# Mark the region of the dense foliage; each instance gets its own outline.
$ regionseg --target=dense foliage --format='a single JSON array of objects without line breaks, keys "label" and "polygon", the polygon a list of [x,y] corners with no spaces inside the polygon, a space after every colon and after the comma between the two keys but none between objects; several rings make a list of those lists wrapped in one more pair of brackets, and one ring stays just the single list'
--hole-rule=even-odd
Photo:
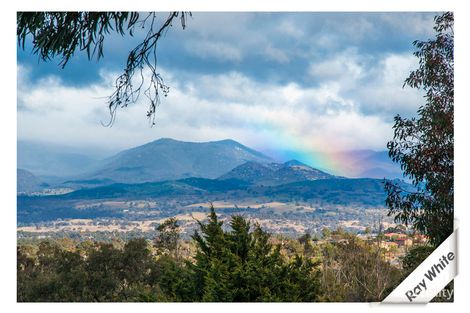
[{"label": "dense foliage", "polygon": [[222,224],[212,210],[208,224],[200,224],[201,232],[194,235],[196,254],[193,262],[180,258],[177,252],[178,246],[177,222],[172,218],[158,227],[158,234],[155,240],[156,255],[152,255],[146,240],[142,239],[130,240],[121,248],[109,243],[90,242],[76,246],[69,250],[49,241],[42,241],[35,252],[28,246],[18,246],[18,301],[268,301],[314,301],[318,292],[318,273],[315,263],[297,256],[291,261],[281,256],[279,247],[273,247],[269,242],[269,235],[256,226],[252,232],[249,222],[238,216],[233,217],[231,224],[232,231],[222,231]]},{"label": "dense foliage", "polygon": [[205,225],[200,223],[201,233],[196,233],[193,237],[196,243],[197,249],[194,265],[190,265],[195,275],[195,283],[202,288],[196,288],[196,299],[202,301],[310,301],[315,301],[319,287],[317,264],[311,260],[304,258],[300,255],[296,255],[293,259],[287,260],[281,255],[280,246],[273,247],[269,241],[270,235],[263,231],[259,226],[255,225],[254,230],[250,232],[250,223],[240,216],[234,216],[230,222],[231,232],[222,231],[222,222],[219,222],[213,209],[209,216],[209,223]]},{"label": "dense foliage", "polygon": [[417,191],[406,190],[392,182],[385,184],[388,193],[387,204],[397,221],[405,224],[409,224],[422,233],[428,236],[432,244],[437,245],[444,241],[453,231],[454,195],[454,55],[453,13],[448,12],[436,17],[436,38],[426,41],[415,41],[414,45],[419,49],[414,53],[419,59],[419,68],[411,73],[405,81],[405,85],[423,90],[425,94],[425,104],[420,107],[416,118],[404,118],[399,115],[395,117],[394,134],[393,140],[388,143],[389,155],[396,162],[400,163],[405,176],[410,178]]},{"label": "dense foliage", "polygon": [[17,246],[17,299],[21,302],[126,302],[130,301],[201,302],[262,302],[355,301],[380,301],[397,283],[401,272],[383,259],[383,252],[376,244],[359,240],[342,231],[330,232],[326,236],[337,236],[334,242],[325,236],[323,247],[317,244],[317,239],[307,234],[297,239],[275,238],[241,216],[233,216],[228,225],[223,225],[212,208],[206,223],[199,223],[199,230],[194,233],[189,250],[181,244],[177,220],[169,219],[157,227],[157,232],[153,242],[142,238],[110,242],[59,240],[41,240],[37,243],[24,243]]}]

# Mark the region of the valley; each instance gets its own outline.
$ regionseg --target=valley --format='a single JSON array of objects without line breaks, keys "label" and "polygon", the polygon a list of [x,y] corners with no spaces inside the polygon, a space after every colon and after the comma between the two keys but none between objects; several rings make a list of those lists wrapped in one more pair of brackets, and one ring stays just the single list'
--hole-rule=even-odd
[{"label": "valley", "polygon": [[123,236],[153,236],[156,227],[169,217],[177,217],[184,237],[189,238],[213,205],[222,221],[227,225],[233,215],[243,215],[269,232],[295,237],[305,233],[320,234],[323,228],[335,229],[339,228],[355,233],[362,233],[366,228],[373,229],[382,226],[394,226],[384,206],[386,196],[382,179],[366,178],[350,178],[332,175],[309,166],[297,160],[278,162],[254,150],[232,140],[204,143],[188,143],[167,139],[161,139],[145,145],[124,151],[87,168],[95,168],[92,172],[84,173],[74,177],[69,177],[58,183],[46,184],[32,173],[24,171],[18,173],[22,178],[17,199],[18,237],[53,236],[69,236],[85,238]]},{"label": "valley", "polygon": [[[110,236],[122,233],[131,233],[150,238],[155,235],[155,228],[169,217],[175,217],[178,221],[184,237],[189,238],[197,227],[197,221],[205,221],[211,203],[198,203],[182,206],[174,203],[170,205],[171,209],[160,209],[158,205],[151,205],[152,201],[140,201],[146,208],[138,208],[134,202],[118,201],[111,203],[105,201],[76,205],[83,212],[101,207],[114,208],[114,213],[103,217],[89,216],[91,218],[63,218],[47,221],[40,221],[32,223],[26,223],[18,227],[19,236],[36,235],[50,236],[67,233],[74,233],[75,237],[93,237],[93,233],[99,232]],[[282,234],[291,237],[297,237],[307,232],[315,234],[319,234],[323,228],[335,229],[340,228],[352,233],[362,233],[368,227],[377,226],[379,221],[386,227],[393,227],[392,219],[386,219],[386,209],[378,207],[363,208],[351,206],[331,205],[314,207],[307,203],[288,203],[276,202],[260,203],[254,200],[253,202],[235,203],[220,201],[212,203],[221,221],[228,225],[232,215],[241,215],[258,224],[264,229],[272,233]]]},{"label": "valley", "polygon": [[363,232],[366,227],[372,227],[380,221],[391,223],[386,217],[386,210],[381,204],[384,199],[384,194],[381,190],[381,182],[377,180],[352,180],[342,179],[332,183],[329,180],[291,184],[273,187],[257,186],[231,182],[193,179],[189,181],[176,181],[161,183],[109,186],[88,189],[57,196],[18,196],[18,231],[31,234],[69,232],[81,233],[104,232],[127,232],[146,233],[152,237],[155,227],[170,217],[177,217],[185,236],[189,237],[197,226],[196,220],[204,220],[212,203],[222,220],[229,220],[232,215],[241,215],[249,218],[271,232],[293,236],[297,236],[306,232],[320,233],[323,228],[335,229],[340,227],[353,232]]}]

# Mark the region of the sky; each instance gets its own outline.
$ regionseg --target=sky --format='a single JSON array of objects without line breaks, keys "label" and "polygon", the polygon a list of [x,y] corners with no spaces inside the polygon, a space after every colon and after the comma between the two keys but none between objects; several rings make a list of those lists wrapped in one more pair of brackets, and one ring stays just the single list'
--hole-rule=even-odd
[{"label": "sky", "polygon": [[[386,150],[386,144],[393,136],[393,119],[396,114],[412,117],[424,100],[419,91],[403,86],[404,80],[417,65],[412,41],[432,38],[435,13],[206,13],[194,12],[184,29],[176,22],[158,44],[158,69],[171,91],[156,110],[156,126],[151,127],[146,117],[148,105],[144,96],[138,102],[117,112],[117,118],[112,127],[101,126],[110,119],[105,98],[113,92],[112,84],[124,66],[128,52],[139,43],[143,32],[137,32],[134,38],[112,35],[105,40],[104,59],[88,61],[85,53],[77,53],[63,70],[58,64],[60,60],[42,62],[31,51],[31,43],[17,53],[18,140],[28,140],[115,151],[139,145],[164,137],[188,141],[212,141],[230,138],[257,150],[285,157],[294,156],[313,165],[325,165],[330,160],[343,161],[336,156],[341,152],[353,150]],[[159,15],[162,21],[168,15],[163,13]]]}]

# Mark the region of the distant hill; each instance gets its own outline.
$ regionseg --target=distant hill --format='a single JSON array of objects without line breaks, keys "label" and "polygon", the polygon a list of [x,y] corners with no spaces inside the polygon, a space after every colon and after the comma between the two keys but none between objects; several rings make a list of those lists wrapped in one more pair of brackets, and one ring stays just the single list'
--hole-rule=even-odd
[{"label": "distant hill", "polygon": [[38,176],[54,178],[55,177],[68,177],[81,174],[92,169],[96,162],[100,160],[106,153],[100,152],[89,149],[85,151],[78,148],[71,147],[39,142],[23,141],[18,141],[17,146],[17,158],[18,168],[25,169],[33,173]]},{"label": "distant hill", "polygon": [[228,199],[232,198],[240,201],[246,198],[268,198],[272,200],[289,201],[296,199],[321,201],[331,204],[344,204],[383,205],[386,194],[383,187],[383,180],[362,178],[353,179],[341,178],[322,179],[298,182],[274,186],[263,186],[251,184],[244,181],[233,179],[222,180],[199,178],[187,178],[189,179],[132,184],[117,183],[105,186],[83,189],[62,195],[41,197],[36,197],[36,201],[55,201],[97,199],[125,199],[158,198],[162,197],[180,199],[188,196],[192,199],[217,198],[218,194]]},{"label": "distant hill", "polygon": [[363,177],[378,178],[382,178],[395,179],[393,178],[403,179],[403,172],[401,169],[399,164],[393,162],[388,155],[388,151],[373,151],[365,150],[362,154],[358,153],[357,160],[353,165],[358,168],[362,168],[361,173],[357,176]]},{"label": "distant hill", "polygon": [[[388,155],[388,151],[360,150],[347,150],[343,151],[338,151],[334,153],[337,160],[341,160],[337,167],[341,169],[341,173],[335,172],[335,174],[349,177],[364,178],[375,178],[380,179],[384,178],[391,179],[403,179],[402,171],[399,164],[393,162]],[[297,159],[302,162],[308,162],[307,160],[303,159],[304,155],[300,154],[299,151],[285,150],[263,150],[261,151],[267,155],[275,157],[280,162],[292,159]],[[325,169],[327,168],[317,168],[327,172],[334,172],[338,168]]]},{"label": "distant hill", "polygon": [[311,167],[296,160],[291,160],[284,163],[267,163],[247,162],[235,168],[229,172],[218,178],[222,180],[227,179],[235,179],[253,183],[258,185],[273,186],[296,182],[336,178],[334,176],[319,170]]},{"label": "distant hill", "polygon": [[80,178],[80,180],[103,180],[126,183],[136,183],[183,179],[191,177],[210,178],[216,178],[244,163],[251,161],[262,163],[273,162],[270,158],[233,140],[226,140],[210,142],[186,142],[169,139],[160,139],[144,145],[120,152],[114,156],[103,161],[98,165],[96,170]]},{"label": "distant hill", "polygon": [[187,178],[189,179],[133,184],[126,184],[120,183],[104,186],[79,190],[63,195],[43,198],[62,200],[107,199],[127,199],[156,198],[162,197],[180,199],[187,197],[193,199],[216,198],[221,195],[228,199],[233,198],[239,201],[246,198],[268,198],[272,200],[287,201],[294,199],[321,201],[330,204],[384,205],[386,193],[384,189],[383,180],[363,178],[350,179],[346,178],[332,178],[298,182],[272,186],[262,186],[235,179],[224,180],[199,178]]},{"label": "distant hill", "polygon": [[[67,194],[37,197],[23,196],[18,196],[18,223],[26,223],[53,220],[59,218],[77,218],[120,217],[124,215],[122,209],[105,206],[94,207],[86,210],[76,208],[77,204],[86,203],[90,200],[121,199],[128,201],[143,199],[154,199],[160,203],[167,203],[172,202],[197,203],[220,200],[236,203],[251,202],[255,201],[259,203],[276,201],[286,203],[297,201],[315,203],[320,206],[329,205],[339,205],[359,207],[365,209],[385,206],[386,193],[383,180],[379,179],[358,178],[354,179],[342,178],[320,179],[273,186],[261,186],[234,179],[223,180],[199,178],[189,178],[179,180],[132,184],[125,184],[121,183],[98,187],[78,190]],[[411,186],[401,181],[404,188],[414,190]],[[169,209],[168,213],[176,214]]]},{"label": "distant hill", "polygon": [[22,169],[17,169],[17,192],[22,193],[28,193],[33,192],[40,191],[47,187],[47,184],[43,182],[33,174],[30,172],[26,170]]},{"label": "distant hill", "polygon": [[342,166],[348,169],[349,177],[365,177],[372,178],[403,179],[402,171],[399,164],[393,162],[388,155],[388,151],[358,150],[348,151],[339,154],[344,163]]}]

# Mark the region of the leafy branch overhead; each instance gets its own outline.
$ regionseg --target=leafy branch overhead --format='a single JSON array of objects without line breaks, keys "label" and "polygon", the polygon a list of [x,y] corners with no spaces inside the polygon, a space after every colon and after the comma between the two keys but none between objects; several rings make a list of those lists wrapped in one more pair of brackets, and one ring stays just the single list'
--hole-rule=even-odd
[{"label": "leafy branch overhead", "polygon": [[[159,40],[168,30],[176,19],[180,20],[181,26],[185,30],[187,17],[192,15],[186,12],[171,12],[161,24],[156,12],[141,13],[137,12],[18,12],[17,17],[17,34],[19,47],[24,50],[26,42],[31,38],[33,47],[33,53],[38,54],[41,61],[49,61],[56,58],[60,58],[59,64],[63,69],[77,51],[86,51],[89,60],[96,57],[97,61],[104,56],[103,50],[105,37],[113,32],[123,36],[133,36],[137,28],[146,29],[146,34],[142,42],[129,52],[124,70],[115,80],[113,93],[108,97],[108,106],[111,117],[107,126],[111,126],[115,120],[117,109],[126,107],[131,103],[136,103],[142,92],[150,102],[147,117],[154,126],[156,109],[160,102],[160,94],[167,95],[170,90],[157,70],[157,44]],[[145,76],[149,69],[150,77]]]}]

